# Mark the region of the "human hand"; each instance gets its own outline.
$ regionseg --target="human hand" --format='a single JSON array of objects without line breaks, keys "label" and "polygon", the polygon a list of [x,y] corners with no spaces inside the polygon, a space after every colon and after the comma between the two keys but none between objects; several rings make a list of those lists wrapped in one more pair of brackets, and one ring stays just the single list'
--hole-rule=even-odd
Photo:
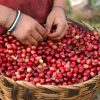
[{"label": "human hand", "polygon": [[43,27],[35,20],[29,16],[24,14],[22,14],[20,18],[16,28],[15,29],[12,33],[12,35],[16,37],[18,40],[24,44],[31,46],[33,45],[37,45],[38,41],[42,41],[43,39],[43,37],[44,39],[46,35],[45,32],[46,32],[44,27]]},{"label": "human hand", "polygon": [[[63,9],[58,7],[54,7],[50,14],[48,15],[46,23],[47,36],[52,39],[55,40],[60,39],[65,35],[67,28],[67,23],[65,13]],[[55,24],[57,28],[56,28],[55,32],[51,33],[50,32],[52,28]]]}]

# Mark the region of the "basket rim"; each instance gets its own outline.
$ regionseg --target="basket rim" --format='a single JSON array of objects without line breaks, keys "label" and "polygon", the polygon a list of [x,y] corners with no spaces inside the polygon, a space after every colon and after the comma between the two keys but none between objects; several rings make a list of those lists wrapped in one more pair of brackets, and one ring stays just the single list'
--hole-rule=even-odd
[{"label": "basket rim", "polygon": [[[76,83],[71,85],[41,85],[41,84],[36,84],[34,85],[29,82],[22,80],[19,81],[20,80],[16,81],[8,77],[2,75],[0,75],[0,77],[5,79],[11,82],[13,85],[15,82],[19,84],[21,83],[23,83],[27,85],[29,84],[31,87],[41,87],[42,86],[43,87],[53,88],[53,87],[68,88],[70,89],[74,87],[78,88],[78,87],[82,87],[88,84],[95,83],[95,80],[100,80],[100,74],[95,76],[96,76],[84,82]],[[15,81],[14,83],[13,81]],[[11,81],[12,80],[12,81]],[[17,84],[16,84],[17,85]],[[52,86],[52,87],[51,87]]]}]

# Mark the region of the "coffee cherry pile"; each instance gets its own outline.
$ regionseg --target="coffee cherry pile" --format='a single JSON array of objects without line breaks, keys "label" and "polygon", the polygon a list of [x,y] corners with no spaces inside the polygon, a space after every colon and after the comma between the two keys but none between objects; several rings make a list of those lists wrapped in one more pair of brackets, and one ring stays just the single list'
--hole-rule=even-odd
[{"label": "coffee cherry pile", "polygon": [[38,84],[57,85],[69,85],[86,81],[94,77],[99,74],[100,74],[100,41],[98,33],[96,32],[93,33],[85,30],[72,23],[68,23],[68,29],[64,37],[60,40],[54,41],[47,39],[40,43],[39,43],[37,47],[34,46],[30,47],[21,44],[17,39],[10,35],[2,34],[2,28],[0,28],[0,73],[5,76],[6,76],[15,80],[24,80],[29,82],[33,84]]}]

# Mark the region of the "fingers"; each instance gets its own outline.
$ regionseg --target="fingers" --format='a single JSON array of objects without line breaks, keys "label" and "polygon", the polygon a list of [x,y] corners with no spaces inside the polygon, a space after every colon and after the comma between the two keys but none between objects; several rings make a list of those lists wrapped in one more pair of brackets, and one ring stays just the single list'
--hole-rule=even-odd
[{"label": "fingers", "polygon": [[60,22],[57,26],[56,32],[52,33],[53,34],[48,34],[49,37],[54,39],[61,36],[62,38],[62,33],[63,35],[66,28],[67,30],[66,24],[60,24]]},{"label": "fingers", "polygon": [[46,38],[46,33],[45,35],[46,31],[44,27],[42,27],[38,22],[36,28],[38,32],[42,35],[42,37]]},{"label": "fingers", "polygon": [[20,42],[25,45],[32,46],[32,44],[27,40],[23,41]]},{"label": "fingers", "polygon": [[33,38],[34,36],[34,38],[38,43],[38,41],[42,41],[43,39],[42,35],[36,30],[33,30],[32,34],[31,34]]},{"label": "fingers", "polygon": [[28,42],[32,45],[37,45],[37,41],[35,40],[33,36],[29,36],[27,39]]},{"label": "fingers", "polygon": [[54,21],[53,19],[48,18],[46,24],[46,28],[47,34],[50,33],[51,30],[53,25]]},{"label": "fingers", "polygon": [[35,24],[37,25],[32,31],[30,35],[30,36],[27,37],[27,39],[31,45],[37,45],[38,42],[43,40],[43,39],[45,36],[45,30],[39,23]]},{"label": "fingers", "polygon": [[35,29],[33,30],[31,30],[33,31],[27,34],[29,34],[26,38],[22,40],[20,38],[20,41],[24,44],[31,46],[33,45],[37,45],[38,42],[43,40],[43,38],[41,34]]},{"label": "fingers", "polygon": [[54,40],[59,40],[64,37],[65,34],[67,30],[67,27],[65,27],[63,31],[58,37],[54,38]]},{"label": "fingers", "polygon": [[38,40],[37,42],[31,34],[30,36],[28,36],[25,40],[21,41],[23,44],[30,46],[37,45]]}]

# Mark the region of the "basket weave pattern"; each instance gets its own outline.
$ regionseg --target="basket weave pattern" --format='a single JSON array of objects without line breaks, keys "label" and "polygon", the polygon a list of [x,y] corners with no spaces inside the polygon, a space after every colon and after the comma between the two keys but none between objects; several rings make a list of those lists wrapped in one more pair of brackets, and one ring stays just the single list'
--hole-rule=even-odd
[{"label": "basket weave pattern", "polygon": [[[1,97],[0,95],[1,100],[94,100],[96,94],[96,90],[99,86],[100,88],[100,75],[98,75],[92,79],[91,79],[88,81],[77,84],[65,86],[58,86],[42,85],[36,85],[34,86],[28,82],[24,81],[15,81],[11,79],[4,76],[0,75],[0,91]],[[73,21],[69,19],[68,19],[69,21],[74,23],[77,24],[77,25],[89,30],[90,31],[92,31],[97,30],[89,26],[85,23],[83,22],[79,22]]]}]

